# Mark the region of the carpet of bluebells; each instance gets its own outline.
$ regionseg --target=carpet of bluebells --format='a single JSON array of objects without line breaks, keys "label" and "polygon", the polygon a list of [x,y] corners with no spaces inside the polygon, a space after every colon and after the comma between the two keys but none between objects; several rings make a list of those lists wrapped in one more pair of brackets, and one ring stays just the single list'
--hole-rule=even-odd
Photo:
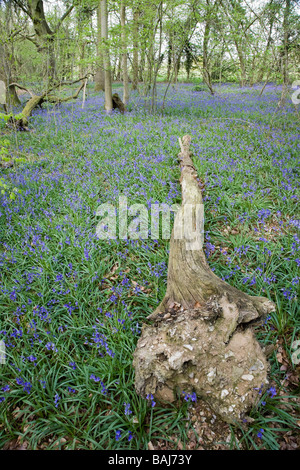
[{"label": "carpet of bluebells", "polygon": [[140,203],[149,207],[154,202],[181,203],[177,156],[179,149],[178,138],[188,133],[192,136],[193,159],[199,175],[205,182],[205,251],[209,264],[217,275],[248,294],[267,296],[276,303],[278,309],[254,330],[264,346],[281,344],[287,361],[283,367],[275,348],[270,358],[270,390],[257,392],[257,405],[251,413],[252,418],[242,431],[240,443],[248,448],[278,448],[282,433],[296,433],[299,422],[296,417],[298,385],[287,378],[295,372],[292,343],[299,338],[299,313],[298,309],[300,250],[299,181],[299,116],[289,97],[279,108],[281,88],[270,84],[259,97],[261,87],[240,88],[235,85],[217,86],[215,96],[196,91],[191,83],[169,88],[163,112],[162,107],[165,84],[159,84],[157,114],[150,114],[147,99],[132,93],[127,113],[123,116],[116,110],[109,116],[104,113],[104,94],[94,94],[92,88],[83,108],[80,101],[35,110],[30,121],[30,132],[9,132],[2,126],[0,130],[10,142],[10,156],[26,158],[26,162],[0,172],[9,186],[22,190],[12,200],[7,193],[0,195],[0,338],[6,346],[6,363],[0,366],[0,447],[21,435],[32,449],[45,447],[71,449],[146,449],[150,439],[179,440],[186,446],[192,424],[187,419],[189,407],[195,406],[196,398],[182,390],[177,403],[163,408],[150,395],[145,400],[135,394],[132,355],[144,321],[163,298],[166,287],[169,241],[163,239],[101,240],[96,236],[97,209],[101,203],[110,203],[117,207],[120,194],[128,197],[128,204]]}]

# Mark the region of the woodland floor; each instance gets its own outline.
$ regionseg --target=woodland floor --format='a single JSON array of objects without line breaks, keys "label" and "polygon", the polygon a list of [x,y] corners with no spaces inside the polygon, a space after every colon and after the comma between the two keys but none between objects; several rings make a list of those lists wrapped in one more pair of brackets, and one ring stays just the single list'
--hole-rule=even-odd
[{"label": "woodland floor", "polygon": [[[289,98],[278,108],[282,88],[269,84],[260,98],[261,86],[241,88],[233,84],[217,85],[214,98],[204,91],[196,91],[192,83],[169,88],[165,109],[161,114],[165,84],[159,84],[157,114],[149,113],[147,100],[132,93],[127,114],[105,115],[103,94],[94,94],[91,84],[83,109],[81,99],[56,107],[49,105],[35,111],[30,121],[30,132],[13,132],[0,123],[0,142],[15,161],[13,168],[1,169],[1,177],[7,186],[0,196],[0,312],[0,339],[6,342],[7,363],[0,366],[0,448],[55,449],[299,449],[299,367],[293,359],[293,343],[299,339],[299,267],[300,263],[299,170],[299,114]],[[222,423],[202,401],[185,401],[182,391],[176,404],[163,407],[135,394],[132,357],[142,324],[163,298],[166,286],[169,240],[101,240],[96,237],[97,209],[102,202],[118,206],[119,195],[127,196],[129,205],[140,203],[150,207],[153,202],[181,203],[177,157],[179,151],[178,136],[192,135],[193,160],[199,174],[205,181],[205,251],[209,264],[217,275],[244,292],[270,297],[278,308],[255,332],[262,346],[275,345],[270,360],[270,387],[264,394],[257,390],[257,403],[246,424],[234,426]],[[22,190],[11,198],[13,187]],[[121,94],[121,87],[116,84],[113,89]]]}]

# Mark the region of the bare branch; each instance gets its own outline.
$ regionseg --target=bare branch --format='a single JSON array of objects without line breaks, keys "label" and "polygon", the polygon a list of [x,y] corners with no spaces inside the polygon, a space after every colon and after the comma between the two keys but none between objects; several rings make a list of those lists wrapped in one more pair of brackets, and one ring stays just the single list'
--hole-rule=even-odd
[{"label": "bare branch", "polygon": [[17,83],[12,83],[7,86],[9,87],[16,87],[22,90],[24,90],[28,93],[29,93],[31,97],[35,96],[35,94],[34,93],[23,86],[22,86]]},{"label": "bare branch", "polygon": [[71,5],[62,16],[58,22],[55,28],[54,29],[54,33],[56,33],[59,29],[62,23],[67,16],[71,13],[74,8],[74,5]]}]

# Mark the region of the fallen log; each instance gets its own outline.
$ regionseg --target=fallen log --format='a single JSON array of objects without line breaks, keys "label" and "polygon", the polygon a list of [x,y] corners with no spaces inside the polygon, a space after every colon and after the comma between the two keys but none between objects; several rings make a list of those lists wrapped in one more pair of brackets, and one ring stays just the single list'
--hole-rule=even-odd
[{"label": "fallen log", "polygon": [[38,106],[41,106],[44,100],[44,96],[42,95],[40,96],[34,95],[26,104],[24,108],[18,118],[13,117],[13,116],[8,120],[7,124],[8,126],[12,126],[17,129],[22,130],[28,130],[28,119],[31,115],[33,110],[34,109]]},{"label": "fallen log", "polygon": [[[144,326],[134,354],[133,363],[135,370],[135,387],[138,394],[145,398],[150,394],[161,403],[174,402],[182,392],[195,394],[208,402],[213,410],[225,421],[232,422],[241,420],[248,410],[254,405],[258,389],[267,385],[268,362],[251,328],[252,323],[262,318],[275,309],[274,304],[266,298],[249,296],[217,277],[210,268],[206,260],[202,247],[203,209],[201,184],[191,158],[190,150],[191,136],[184,136],[180,143],[181,150],[179,157],[181,172],[182,205],[176,216],[170,243],[167,285],[166,294],[160,305],[148,318],[153,324]],[[192,223],[185,222],[192,217]]]},{"label": "fallen log", "polygon": [[[28,130],[28,121],[34,109],[39,106],[41,107],[44,102],[49,102],[53,104],[59,104],[73,99],[77,99],[81,90],[85,87],[87,78],[87,76],[71,82],[60,82],[44,92],[40,95],[36,95],[22,86],[16,83],[12,84],[17,87],[30,93],[31,97],[26,104],[24,108],[17,118],[13,116],[8,120],[7,125],[15,128],[19,130]],[[71,85],[80,81],[83,81],[73,95],[64,98],[50,94],[53,90],[63,86]]]}]

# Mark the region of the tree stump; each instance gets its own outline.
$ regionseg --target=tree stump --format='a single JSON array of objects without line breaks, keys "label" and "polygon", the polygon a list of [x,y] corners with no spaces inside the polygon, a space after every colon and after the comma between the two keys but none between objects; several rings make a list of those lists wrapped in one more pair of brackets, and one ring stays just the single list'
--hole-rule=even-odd
[{"label": "tree stump", "polygon": [[125,111],[125,106],[124,104],[117,93],[116,93],[112,95],[113,109],[119,109],[119,110],[123,115]]},{"label": "tree stump", "polygon": [[[159,402],[174,402],[181,392],[196,393],[197,397],[206,400],[214,411],[225,421],[232,422],[239,421],[254,404],[257,394],[256,390],[268,384],[268,362],[251,328],[252,322],[262,318],[275,309],[274,304],[266,298],[249,296],[217,277],[210,268],[206,260],[202,247],[203,210],[197,212],[197,208],[203,208],[201,185],[189,152],[191,136],[185,136],[180,141],[181,151],[179,155],[181,170],[182,205],[176,216],[170,243],[167,286],[166,294],[160,305],[147,319],[154,321],[152,325],[143,325],[142,333],[134,353],[133,365],[135,369],[135,387],[138,394],[144,397],[151,393]],[[193,222],[186,230],[184,214],[191,213],[191,207],[194,208]]]}]

